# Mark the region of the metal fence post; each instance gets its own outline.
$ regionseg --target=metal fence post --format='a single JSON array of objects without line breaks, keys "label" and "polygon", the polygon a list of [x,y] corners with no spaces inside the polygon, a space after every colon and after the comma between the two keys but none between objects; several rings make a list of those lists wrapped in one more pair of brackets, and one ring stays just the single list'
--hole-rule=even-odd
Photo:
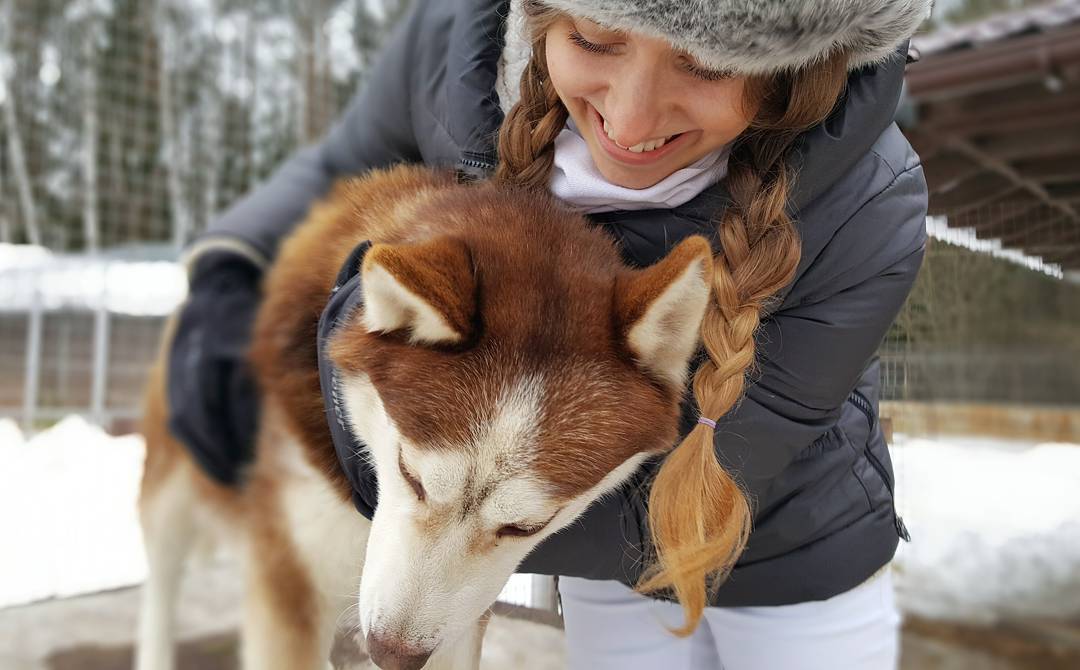
[{"label": "metal fence post", "polygon": [[554,578],[546,575],[533,575],[532,578],[530,600],[531,598],[530,607],[555,613],[558,613],[558,598]]},{"label": "metal fence post", "polygon": [[28,437],[33,431],[40,379],[41,365],[41,352],[43,305],[39,287],[36,283],[33,287],[29,326],[27,330],[26,355],[23,402],[23,431]]},{"label": "metal fence post", "polygon": [[105,427],[106,419],[106,395],[108,368],[109,315],[104,287],[101,299],[95,312],[94,329],[94,347],[91,398],[91,412],[92,420],[100,426]]}]

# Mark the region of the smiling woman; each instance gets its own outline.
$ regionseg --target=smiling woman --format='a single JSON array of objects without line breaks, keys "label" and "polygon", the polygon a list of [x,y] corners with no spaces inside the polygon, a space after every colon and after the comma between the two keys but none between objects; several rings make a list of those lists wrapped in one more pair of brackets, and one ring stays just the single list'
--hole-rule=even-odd
[{"label": "smiling woman", "polygon": [[703,68],[689,55],[673,48],[666,40],[606,28],[586,19],[561,17],[552,23],[545,37],[547,67],[554,89],[588,146],[597,168],[610,183],[639,190],[653,185],[669,175],[726,146],[747,129],[757,111],[758,101],[747,97],[747,78]]}]

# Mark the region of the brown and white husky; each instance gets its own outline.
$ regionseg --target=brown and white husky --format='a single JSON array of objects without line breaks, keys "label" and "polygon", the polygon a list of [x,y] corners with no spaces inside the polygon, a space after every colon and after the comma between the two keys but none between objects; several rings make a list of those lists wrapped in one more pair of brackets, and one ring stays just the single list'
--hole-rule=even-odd
[{"label": "brown and white husky", "polygon": [[[544,539],[570,523],[598,497],[621,484],[649,454],[670,450],[677,438],[678,409],[709,294],[712,253],[704,237],[689,237],[654,267],[634,270],[623,265],[611,238],[546,195],[482,184],[458,185],[451,173],[399,166],[340,183],[286,242],[267,277],[251,355],[263,398],[256,459],[242,487],[228,490],[209,481],[167,431],[164,368],[159,358],[148,394],[144,428],[147,456],[140,506],[151,572],[144,592],[137,669],[171,669],[173,608],[183,559],[204,528],[213,528],[238,541],[247,585],[241,655],[245,668],[299,670],[325,667],[336,626],[348,613],[373,660],[382,668],[476,668],[489,608],[521,560]],[[378,476],[379,504],[372,522],[356,512],[329,437],[315,356],[317,322],[342,262],[363,239],[375,242],[362,261],[363,306],[336,330],[329,352],[341,376],[350,429],[366,446]]]}]

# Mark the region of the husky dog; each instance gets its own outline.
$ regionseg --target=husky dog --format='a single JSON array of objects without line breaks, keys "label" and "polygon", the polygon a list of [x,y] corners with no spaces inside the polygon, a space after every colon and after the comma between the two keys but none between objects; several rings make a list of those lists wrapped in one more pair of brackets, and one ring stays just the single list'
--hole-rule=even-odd
[{"label": "husky dog", "polygon": [[[256,322],[251,357],[262,394],[256,459],[242,485],[231,489],[213,483],[166,430],[165,365],[160,356],[147,394],[144,431],[148,451],[140,504],[150,568],[139,635],[138,670],[172,668],[171,626],[180,570],[188,549],[207,527],[235,540],[243,559],[246,589],[241,651],[244,667],[259,670],[325,668],[336,626],[347,614],[357,619],[357,634],[379,667],[476,669],[489,608],[522,559],[547,537],[569,524],[599,497],[623,483],[647,456],[669,450],[676,443],[679,407],[709,294],[712,252],[704,237],[687,237],[656,265],[639,270],[624,266],[610,237],[549,196],[487,184],[460,185],[451,172],[401,166],[339,183],[285,243],[264,284],[265,297]],[[329,435],[317,368],[316,329],[321,310],[350,251],[365,239],[374,243],[361,262],[363,302],[336,330],[327,350],[338,371],[349,428],[365,446],[378,478],[378,507],[371,522],[356,511]]]}]

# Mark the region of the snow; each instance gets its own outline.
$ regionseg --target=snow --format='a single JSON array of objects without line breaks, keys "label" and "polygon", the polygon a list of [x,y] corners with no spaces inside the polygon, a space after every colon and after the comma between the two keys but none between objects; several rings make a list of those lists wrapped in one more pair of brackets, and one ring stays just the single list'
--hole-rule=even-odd
[{"label": "snow", "polygon": [[1018,249],[1004,248],[1000,238],[984,239],[978,237],[974,227],[949,227],[948,218],[943,216],[926,216],[926,228],[929,236],[955,246],[990,255],[995,258],[1002,259],[1051,276],[1061,280],[1065,275],[1060,264],[1056,264],[1044,262],[1041,257],[1029,256]]},{"label": "snow", "polygon": [[187,281],[183,267],[176,263],[160,261],[132,261],[98,258],[92,256],[55,254],[35,245],[0,244],[0,312],[27,312],[33,309],[35,300],[40,299],[43,309],[106,309],[112,312],[137,315],[162,316],[170,314],[186,295]]},{"label": "snow", "polygon": [[[1080,616],[1080,445],[1024,442],[960,437],[917,439],[897,434],[893,450],[899,510],[911,532],[913,543],[902,543],[894,563],[899,604],[904,611],[927,617],[979,622],[1032,617],[1070,618]],[[0,607],[140,583],[146,574],[135,507],[144,451],[140,436],[113,437],[74,415],[26,441],[15,422],[0,419],[0,528],[6,549],[0,553]],[[499,599],[529,606],[531,576],[516,574]]]},{"label": "snow", "polygon": [[136,500],[144,453],[141,437],[112,437],[79,417],[72,416],[26,441],[10,421],[0,422],[0,531],[4,538],[4,550],[0,552],[0,607],[124,586],[140,582],[146,573],[136,512]]},{"label": "snow", "polygon": [[989,623],[999,620],[1034,617],[1067,618],[1080,616],[1080,445],[1047,443],[1039,444],[981,438],[913,439],[898,434],[894,448],[898,509],[910,531],[913,542],[902,543],[895,560],[898,601],[903,610],[926,617]]},{"label": "snow", "polygon": [[[4,548],[0,553],[0,608],[52,598],[96,592],[141,583],[147,572],[137,511],[137,499],[145,451],[141,435],[114,437],[77,416],[70,416],[26,442],[15,421],[0,418],[0,531]],[[500,599],[516,604],[529,605],[530,575],[514,575]]]}]

